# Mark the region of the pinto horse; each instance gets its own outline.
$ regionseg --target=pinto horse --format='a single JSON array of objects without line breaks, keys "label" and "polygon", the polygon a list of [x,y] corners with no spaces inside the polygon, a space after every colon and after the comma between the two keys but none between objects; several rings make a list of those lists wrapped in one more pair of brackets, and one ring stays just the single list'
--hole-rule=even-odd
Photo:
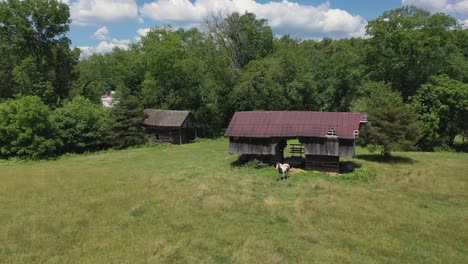
[{"label": "pinto horse", "polygon": [[276,169],[277,169],[279,174],[282,174],[282,177],[281,177],[276,180],[282,179],[280,180],[287,179],[289,176],[289,172],[290,168],[291,168],[289,164],[285,163],[284,164],[278,163],[276,165]]}]

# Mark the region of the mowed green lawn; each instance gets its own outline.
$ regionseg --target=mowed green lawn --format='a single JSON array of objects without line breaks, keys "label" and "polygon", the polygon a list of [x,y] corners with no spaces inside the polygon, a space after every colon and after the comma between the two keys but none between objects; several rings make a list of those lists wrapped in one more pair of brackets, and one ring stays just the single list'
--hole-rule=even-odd
[{"label": "mowed green lawn", "polygon": [[297,172],[287,181],[276,181],[277,173],[273,168],[259,169],[230,167],[236,156],[228,154],[228,140],[203,140],[183,146],[161,145],[145,148],[106,152],[82,156],[63,157],[55,161],[26,162],[0,161],[0,263],[356,263],[468,263],[468,154],[442,153],[394,153],[399,158],[394,163],[382,163],[361,149],[357,149],[361,158],[354,159],[355,164],[363,166],[352,173],[335,177],[314,172]]}]

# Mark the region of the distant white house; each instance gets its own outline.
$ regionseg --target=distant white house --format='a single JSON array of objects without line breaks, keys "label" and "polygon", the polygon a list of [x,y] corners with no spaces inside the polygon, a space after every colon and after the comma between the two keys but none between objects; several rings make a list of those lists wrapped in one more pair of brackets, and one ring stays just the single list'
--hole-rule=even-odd
[{"label": "distant white house", "polygon": [[117,101],[115,97],[115,91],[111,91],[109,94],[105,94],[101,96],[101,101],[104,107],[112,107]]}]

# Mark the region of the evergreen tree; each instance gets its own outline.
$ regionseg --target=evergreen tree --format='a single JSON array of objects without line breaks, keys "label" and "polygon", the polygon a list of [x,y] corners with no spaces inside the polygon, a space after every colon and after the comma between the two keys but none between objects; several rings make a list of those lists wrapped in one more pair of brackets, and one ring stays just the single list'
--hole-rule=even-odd
[{"label": "evergreen tree", "polygon": [[126,92],[120,94],[119,101],[111,110],[109,121],[109,142],[112,147],[119,149],[131,146],[142,144],[147,141],[143,124],[145,117],[142,106],[136,97]]},{"label": "evergreen tree", "polygon": [[415,150],[417,142],[421,138],[422,132],[421,124],[418,120],[418,116],[411,106],[404,103],[401,95],[397,92],[392,91],[388,85],[382,83],[371,91],[370,96],[363,100],[364,111],[368,113],[368,123],[364,128],[361,134],[363,140],[366,145],[377,145],[383,147],[382,154],[385,160],[391,158],[391,151],[400,150]]}]

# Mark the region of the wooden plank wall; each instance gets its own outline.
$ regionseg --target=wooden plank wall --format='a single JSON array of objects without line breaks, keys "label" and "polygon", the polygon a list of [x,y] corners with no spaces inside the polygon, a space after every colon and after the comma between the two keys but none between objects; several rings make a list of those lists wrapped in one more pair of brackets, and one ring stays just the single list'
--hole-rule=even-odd
[{"label": "wooden plank wall", "polygon": [[277,143],[273,143],[266,145],[249,144],[245,143],[230,142],[230,153],[245,154],[269,155],[273,155],[276,153],[275,150]]},{"label": "wooden plank wall", "polygon": [[168,143],[179,144],[180,140],[180,137],[179,130],[163,130],[157,129],[159,130],[149,130],[148,134],[149,134],[150,139],[156,142]]},{"label": "wooden plank wall", "polygon": [[350,140],[340,139],[336,137],[319,138],[313,137],[315,138],[299,138],[299,140],[304,147],[306,155],[316,155],[350,157],[354,157],[355,153],[354,140]]},{"label": "wooden plank wall", "polygon": [[281,153],[284,146],[279,144],[285,140],[272,139],[266,138],[238,138],[230,137],[230,153],[245,154],[268,155],[275,155],[282,146]]}]

